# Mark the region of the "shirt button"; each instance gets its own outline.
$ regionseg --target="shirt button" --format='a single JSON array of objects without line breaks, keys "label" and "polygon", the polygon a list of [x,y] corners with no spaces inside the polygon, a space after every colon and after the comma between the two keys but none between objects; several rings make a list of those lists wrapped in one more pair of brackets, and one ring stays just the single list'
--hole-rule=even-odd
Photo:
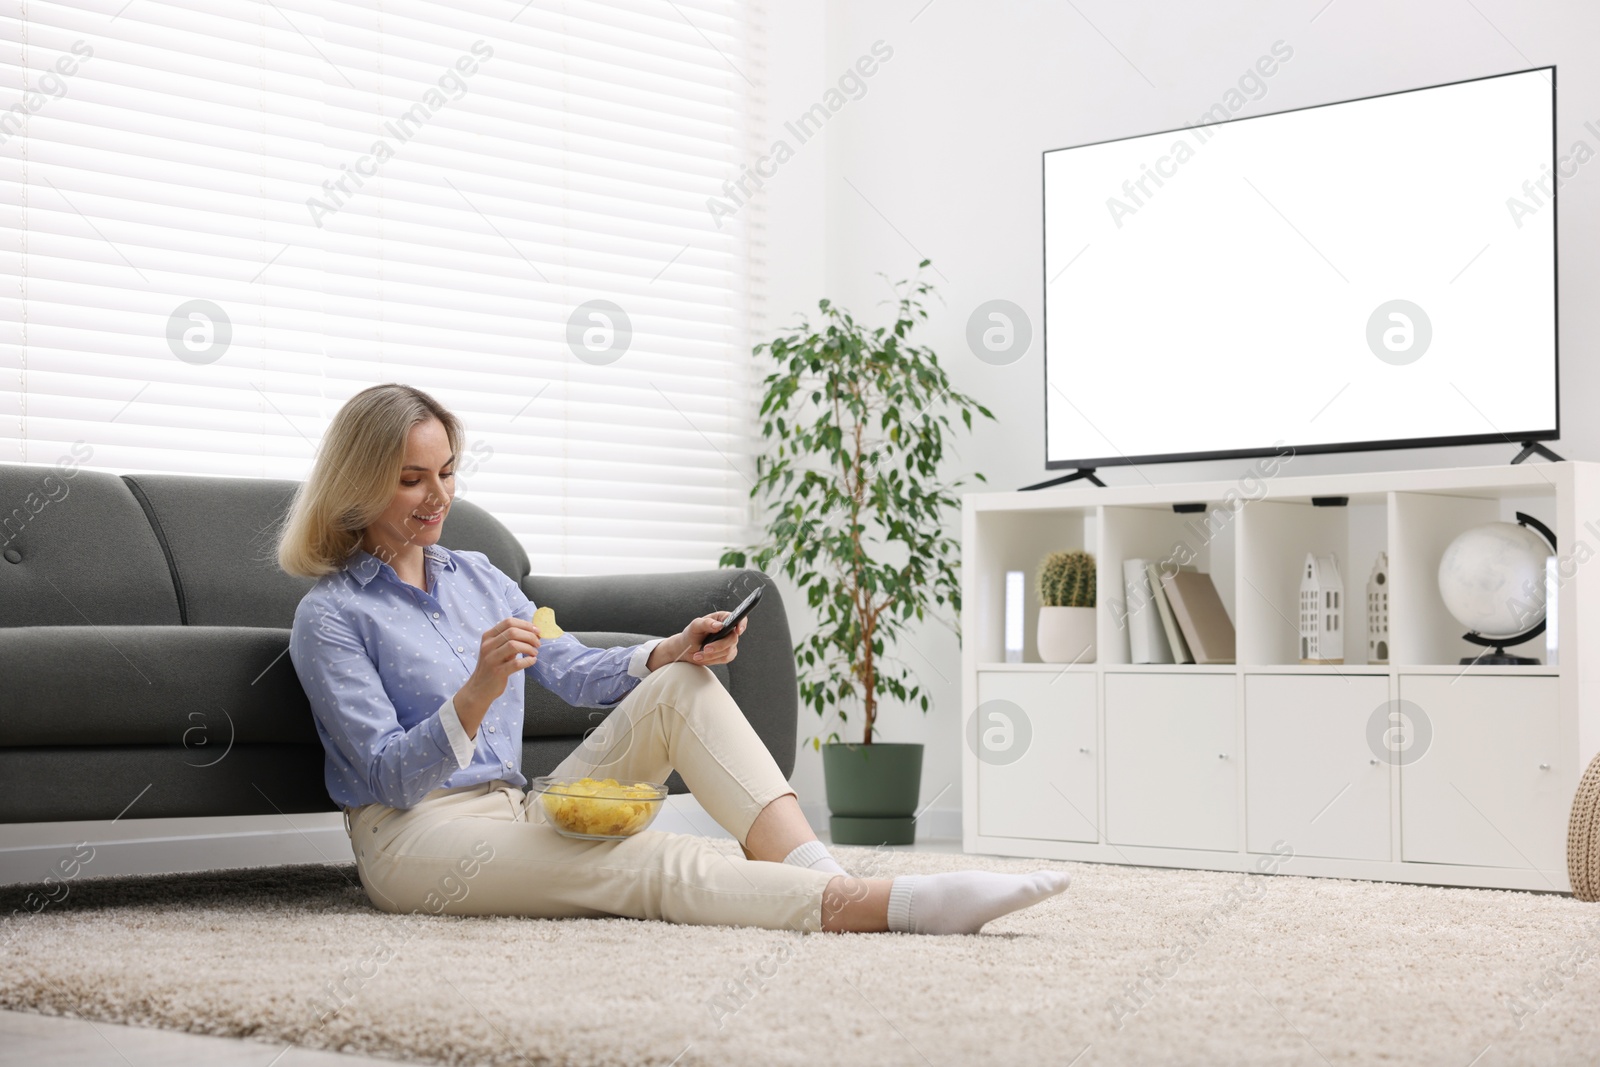
[{"label": "shirt button", "polygon": [[459,653],[464,652],[464,647],[458,645],[455,650]]},{"label": "shirt button", "polygon": [[504,761],[504,766],[509,769],[512,765],[510,761]]},{"label": "shirt button", "polygon": [[438,612],[433,612],[432,617],[436,619],[440,617],[440,613]]},{"label": "shirt button", "polygon": [[495,725],[488,725],[488,732],[493,733],[495,732]]}]

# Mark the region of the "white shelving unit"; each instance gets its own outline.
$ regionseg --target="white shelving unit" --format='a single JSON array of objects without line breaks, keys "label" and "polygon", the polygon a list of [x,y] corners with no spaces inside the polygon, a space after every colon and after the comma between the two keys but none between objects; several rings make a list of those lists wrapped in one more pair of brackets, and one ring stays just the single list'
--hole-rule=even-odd
[{"label": "white shelving unit", "polygon": [[[1261,856],[1293,849],[1281,873],[1566,892],[1566,819],[1579,776],[1600,747],[1600,668],[1589,668],[1583,655],[1600,631],[1600,557],[1600,487],[1600,463],[1532,465],[1217,482],[966,495],[963,516],[963,847],[973,853],[1237,871],[1256,870]],[[1442,602],[1435,577],[1443,550],[1463,529],[1520,512],[1542,520],[1556,533],[1563,572],[1554,620],[1560,644],[1553,665],[1540,638],[1510,651],[1540,658],[1539,666],[1462,667],[1459,658],[1477,653]],[[1237,632],[1237,665],[1135,665],[1120,612],[1124,558],[1188,562],[1211,574]],[[1098,569],[1098,662],[1070,665],[1037,663],[1033,578],[1044,553],[1074,547],[1095,553]],[[1307,666],[1298,662],[1299,573],[1307,551],[1337,555],[1349,601],[1344,665]],[[1389,553],[1390,661],[1368,665],[1364,603],[1367,577],[1380,550]],[[1028,574],[1025,663],[1003,663],[1004,574],[1011,569]],[[1407,714],[1396,747],[1370,738],[1397,710]],[[1346,507],[1313,507],[1312,497],[1348,496]],[[1205,513],[1175,514],[1174,503],[1204,503]]]}]

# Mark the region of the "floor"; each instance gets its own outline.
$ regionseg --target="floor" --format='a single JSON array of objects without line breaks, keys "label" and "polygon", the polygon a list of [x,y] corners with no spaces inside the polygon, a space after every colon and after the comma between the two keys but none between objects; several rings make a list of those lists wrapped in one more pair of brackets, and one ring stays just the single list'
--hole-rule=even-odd
[{"label": "floor", "polygon": [[[279,1049],[257,1042],[0,1010],[0,1065],[27,1065],[31,1067],[269,1067],[365,1067],[380,1064],[391,1067],[394,1061],[291,1047]],[[656,828],[678,832],[702,832],[709,818],[679,809],[661,815]],[[961,854],[960,839],[927,839],[896,850]],[[722,829],[711,823],[714,832]]]}]

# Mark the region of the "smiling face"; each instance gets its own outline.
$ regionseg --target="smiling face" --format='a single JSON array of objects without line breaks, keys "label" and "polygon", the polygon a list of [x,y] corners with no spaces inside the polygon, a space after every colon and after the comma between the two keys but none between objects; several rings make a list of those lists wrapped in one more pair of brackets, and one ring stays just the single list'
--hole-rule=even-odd
[{"label": "smiling face", "polygon": [[[363,533],[362,547],[400,571],[403,565],[409,572],[419,570],[422,549],[437,542],[454,493],[455,458],[452,454],[448,435],[442,423],[432,418],[413,426],[408,434],[403,465],[390,506]],[[430,523],[418,516],[433,517]]]}]

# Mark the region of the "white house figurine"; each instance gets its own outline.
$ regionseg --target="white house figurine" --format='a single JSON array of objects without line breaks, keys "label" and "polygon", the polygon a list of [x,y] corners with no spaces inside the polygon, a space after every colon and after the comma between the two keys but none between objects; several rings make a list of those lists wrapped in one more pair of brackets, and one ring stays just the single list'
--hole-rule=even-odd
[{"label": "white house figurine", "polygon": [[1300,592],[1300,657],[1303,664],[1339,664],[1344,662],[1343,583],[1334,555],[1316,556],[1308,553],[1302,573]]},{"label": "white house figurine", "polygon": [[1379,552],[1367,586],[1367,611],[1368,663],[1385,664],[1389,662],[1389,623],[1387,561],[1387,552]]}]

